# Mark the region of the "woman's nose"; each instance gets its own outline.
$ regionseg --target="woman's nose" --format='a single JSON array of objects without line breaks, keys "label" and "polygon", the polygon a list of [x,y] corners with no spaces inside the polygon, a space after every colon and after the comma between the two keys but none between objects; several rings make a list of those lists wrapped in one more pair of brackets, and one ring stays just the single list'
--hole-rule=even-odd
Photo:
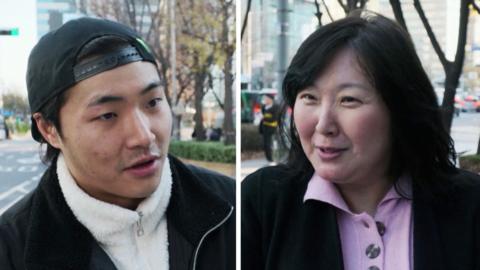
[{"label": "woman's nose", "polygon": [[316,132],[317,132],[325,136],[336,136],[338,133],[339,127],[338,129],[337,115],[333,106],[321,106],[316,113],[317,119],[317,123],[315,128]]}]

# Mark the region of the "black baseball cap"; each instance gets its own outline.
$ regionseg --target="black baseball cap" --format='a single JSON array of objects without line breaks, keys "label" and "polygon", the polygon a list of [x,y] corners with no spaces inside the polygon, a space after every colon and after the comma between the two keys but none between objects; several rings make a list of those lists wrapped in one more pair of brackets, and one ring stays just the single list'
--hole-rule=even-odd
[{"label": "black baseball cap", "polygon": [[[148,46],[135,31],[126,26],[119,23],[103,19],[84,17],[66,23],[56,30],[48,33],[42,37],[32,50],[29,57],[26,80],[27,82],[28,98],[32,114],[39,111],[49,100],[65,91],[80,81],[88,78],[97,74],[134,61],[148,61],[156,65],[155,58]],[[81,65],[76,65],[77,56],[88,42],[103,36],[116,36],[128,42],[132,46],[114,51]],[[40,142],[42,137],[32,116],[32,135],[34,139]]]}]

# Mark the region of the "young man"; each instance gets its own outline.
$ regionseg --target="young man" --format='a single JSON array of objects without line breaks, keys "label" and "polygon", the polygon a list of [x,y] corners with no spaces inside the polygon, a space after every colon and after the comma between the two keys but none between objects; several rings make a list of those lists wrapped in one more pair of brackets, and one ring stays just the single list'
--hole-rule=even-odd
[{"label": "young man", "polygon": [[46,35],[37,44],[30,55],[27,74],[28,95],[32,113],[32,134],[35,140],[48,145],[44,160],[50,164],[36,189],[4,214],[0,219],[0,269],[235,269],[235,245],[234,180],[203,169],[185,165],[168,153],[171,129],[171,112],[158,73],[155,59],[150,50],[137,34],[127,27],[111,21],[88,18],[82,18],[67,23],[57,30]]}]

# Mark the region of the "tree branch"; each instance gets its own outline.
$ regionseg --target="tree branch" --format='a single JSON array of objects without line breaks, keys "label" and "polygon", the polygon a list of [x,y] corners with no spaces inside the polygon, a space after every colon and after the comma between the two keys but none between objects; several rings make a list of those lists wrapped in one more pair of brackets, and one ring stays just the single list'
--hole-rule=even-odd
[{"label": "tree branch", "polygon": [[390,4],[392,8],[396,20],[404,29],[404,30],[408,32],[408,29],[405,20],[403,16],[403,13],[400,1],[398,0],[390,0]]},{"label": "tree branch", "polygon": [[251,7],[251,1],[253,0],[248,0],[247,5],[247,7],[244,19],[243,20],[241,32],[241,41],[243,38],[244,34],[248,20],[249,15]]},{"label": "tree branch", "polygon": [[321,19],[323,14],[321,13],[319,5],[318,0],[315,0],[314,3],[314,4],[316,8],[316,13],[313,14],[316,16],[316,17],[318,21],[318,27],[321,27],[322,25]]},{"label": "tree branch", "polygon": [[337,0],[340,5],[344,11],[346,15],[348,13],[348,9],[346,5],[341,1],[343,0]]},{"label": "tree branch", "polygon": [[441,63],[445,70],[446,71],[447,71],[447,67],[449,63],[450,62],[446,59],[445,54],[442,50],[427,18],[425,14],[421,4],[418,0],[414,0],[414,7],[415,7],[420,18],[427,32],[429,38],[435,51],[438,56]]},{"label": "tree branch", "polygon": [[460,17],[457,44],[457,48],[453,65],[455,66],[459,73],[458,76],[460,76],[464,60],[465,52],[465,48],[467,33],[467,29],[469,13],[469,0],[462,0],[460,5]]},{"label": "tree branch", "polygon": [[334,20],[327,5],[326,6],[325,0],[322,0],[322,3],[326,11],[328,16],[329,16],[330,20],[331,21],[333,22]]}]

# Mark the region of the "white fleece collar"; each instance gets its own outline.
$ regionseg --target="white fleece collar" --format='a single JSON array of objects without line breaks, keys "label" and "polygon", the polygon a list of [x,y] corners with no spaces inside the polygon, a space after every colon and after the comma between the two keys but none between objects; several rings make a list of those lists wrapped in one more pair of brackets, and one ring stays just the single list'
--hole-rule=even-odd
[{"label": "white fleece collar", "polygon": [[156,190],[150,196],[140,203],[135,211],[104,202],[92,197],[79,188],[69,171],[67,167],[63,156],[60,154],[57,163],[57,173],[61,189],[68,205],[77,219],[89,230],[97,241],[106,246],[128,244],[135,238],[134,231],[139,237],[143,233],[146,237],[156,230],[162,217],[166,220],[165,212],[169,202],[171,193],[172,175],[168,157],[165,159],[160,183]]}]

